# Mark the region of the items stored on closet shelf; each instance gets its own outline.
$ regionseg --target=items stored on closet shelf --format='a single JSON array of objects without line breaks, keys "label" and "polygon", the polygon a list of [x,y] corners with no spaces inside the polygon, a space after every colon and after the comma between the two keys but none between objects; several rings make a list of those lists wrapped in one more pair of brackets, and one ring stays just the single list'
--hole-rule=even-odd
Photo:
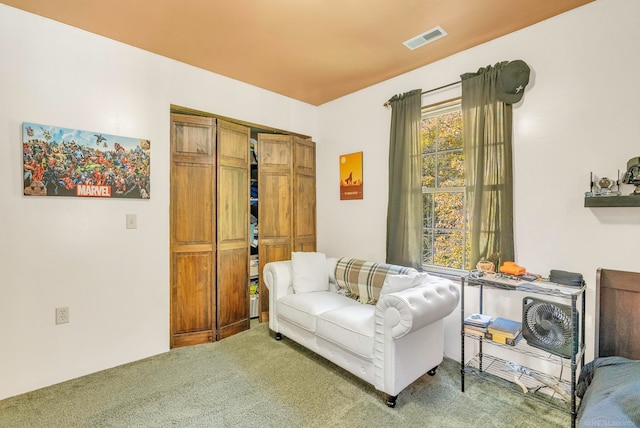
[{"label": "items stored on closet shelf", "polygon": [[253,253],[250,257],[250,284],[249,288],[250,300],[250,318],[255,318],[259,317],[259,270],[258,255]]},{"label": "items stored on closet shelf", "polygon": [[258,143],[256,139],[251,137],[250,142],[250,156],[251,154],[250,160],[252,164],[256,164],[258,160],[258,152],[257,154],[258,147]]},{"label": "items stored on closet shelf", "polygon": [[257,218],[253,215],[251,215],[250,218],[250,243],[251,247],[256,248],[257,248],[258,244],[258,222]]},{"label": "items stored on closet shelf", "polygon": [[253,180],[251,180],[250,189],[250,201],[251,205],[256,205],[258,202],[258,185],[257,181]]},{"label": "items stored on closet shelf", "polygon": [[259,262],[258,255],[253,253],[250,257],[250,276],[252,280],[258,278],[259,274]]},{"label": "items stored on closet shelf", "polygon": [[257,277],[251,279],[249,292],[250,294],[250,318],[257,318],[259,315],[258,307],[259,301],[259,281]]},{"label": "items stored on closet shelf", "polygon": [[252,278],[250,284],[250,291],[249,289],[250,295],[255,295],[259,293],[259,282],[258,278]]}]

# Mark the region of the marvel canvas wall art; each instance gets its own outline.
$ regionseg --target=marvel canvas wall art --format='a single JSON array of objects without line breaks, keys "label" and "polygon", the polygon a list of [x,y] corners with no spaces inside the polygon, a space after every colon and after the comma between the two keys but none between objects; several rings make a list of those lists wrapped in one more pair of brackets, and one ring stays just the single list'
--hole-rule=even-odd
[{"label": "marvel canvas wall art", "polygon": [[147,140],[58,127],[24,122],[22,129],[23,159],[23,179],[24,195],[33,196],[59,196],[150,199],[150,141]]}]

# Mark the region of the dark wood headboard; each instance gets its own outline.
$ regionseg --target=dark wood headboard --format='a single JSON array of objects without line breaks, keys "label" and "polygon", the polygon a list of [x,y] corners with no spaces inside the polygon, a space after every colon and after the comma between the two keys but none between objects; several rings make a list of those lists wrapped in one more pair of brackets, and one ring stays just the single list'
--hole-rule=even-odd
[{"label": "dark wood headboard", "polygon": [[596,292],[595,357],[617,356],[640,360],[640,273],[613,270],[600,268],[597,272],[596,283]]}]

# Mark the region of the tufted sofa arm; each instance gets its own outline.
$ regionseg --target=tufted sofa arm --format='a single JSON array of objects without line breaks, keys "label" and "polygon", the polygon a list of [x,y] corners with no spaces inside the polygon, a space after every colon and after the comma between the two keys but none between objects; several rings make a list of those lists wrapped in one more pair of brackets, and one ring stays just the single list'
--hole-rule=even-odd
[{"label": "tufted sofa arm", "polygon": [[389,402],[393,403],[397,395],[402,389],[428,370],[433,370],[442,361],[443,349],[443,318],[453,312],[458,304],[460,292],[458,286],[451,281],[438,277],[430,276],[427,282],[415,287],[381,296],[376,305],[374,313],[374,386],[392,397]]},{"label": "tufted sofa arm", "polygon": [[[293,274],[291,266],[291,262],[289,260],[285,261],[272,262],[265,264],[263,271],[264,282],[269,292],[269,304],[270,308],[275,308],[277,304],[277,300],[285,295],[293,293],[293,289],[292,282]],[[272,315],[270,312],[269,323],[270,330],[278,331],[278,321],[274,311]]]},{"label": "tufted sofa arm", "polygon": [[292,275],[291,262],[287,260],[285,261],[273,262],[265,264],[263,272],[265,284],[269,290],[270,293],[276,300],[285,295],[293,292],[292,285]]},{"label": "tufted sofa arm", "polygon": [[376,304],[375,313],[375,336],[384,337],[384,328],[389,329],[392,338],[397,339],[443,318],[452,313],[458,304],[460,293],[459,289],[452,281],[432,276],[430,282],[420,286],[382,296]]}]

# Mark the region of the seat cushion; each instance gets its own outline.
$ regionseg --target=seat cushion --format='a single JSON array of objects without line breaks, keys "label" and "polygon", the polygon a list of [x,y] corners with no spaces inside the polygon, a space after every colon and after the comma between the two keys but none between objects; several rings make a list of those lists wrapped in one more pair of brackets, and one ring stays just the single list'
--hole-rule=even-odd
[{"label": "seat cushion", "polygon": [[372,358],[374,346],[374,318],[375,306],[371,305],[363,305],[357,304],[334,309],[321,313],[318,317],[316,331],[317,336],[323,338],[359,355],[366,358]]},{"label": "seat cushion", "polygon": [[337,308],[345,306],[359,306],[358,302],[346,297],[330,291],[307,292],[306,293],[290,294],[286,295],[277,300],[277,316],[287,320],[311,332],[316,332],[316,321],[319,314]]}]

